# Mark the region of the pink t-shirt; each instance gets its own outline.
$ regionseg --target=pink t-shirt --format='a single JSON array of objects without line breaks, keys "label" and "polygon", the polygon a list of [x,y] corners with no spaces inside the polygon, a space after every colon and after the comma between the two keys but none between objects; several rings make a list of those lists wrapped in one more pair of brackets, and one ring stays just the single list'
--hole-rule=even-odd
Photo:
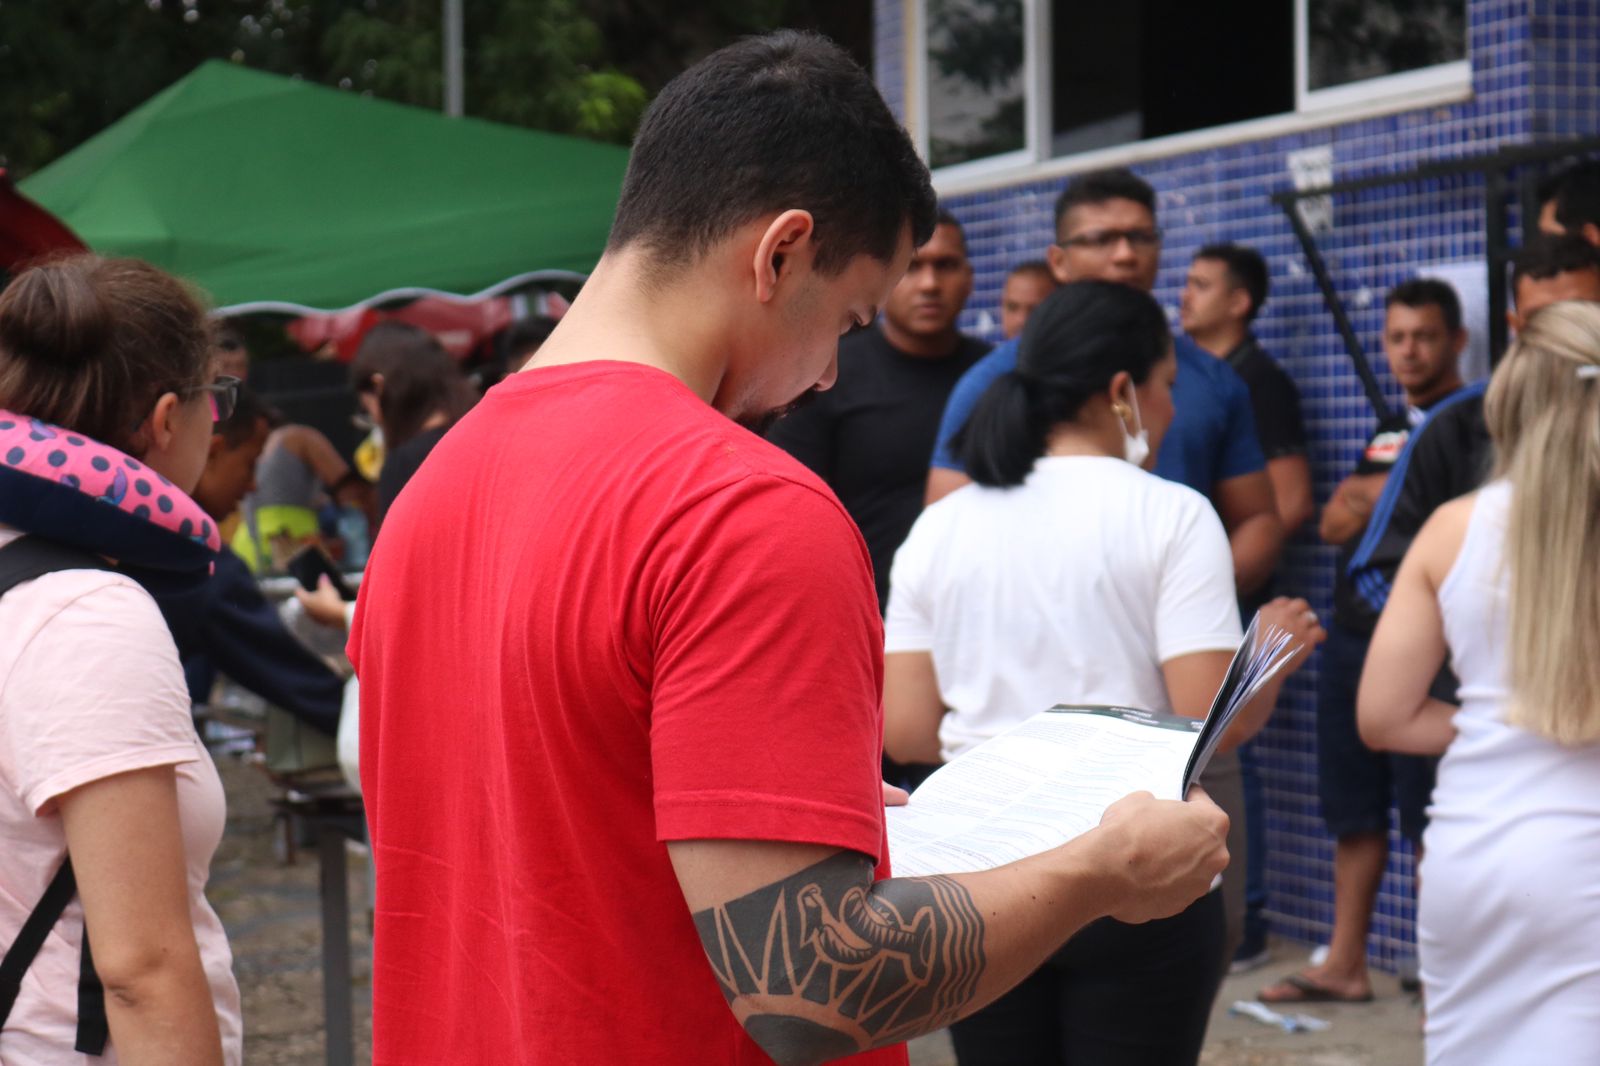
[{"label": "pink t-shirt", "polygon": [[[224,829],[225,801],[219,777],[192,724],[188,696],[176,649],[154,600],[131,579],[101,570],[55,572],[18,586],[0,598],[0,802],[0,948],[8,948],[65,857],[66,841],[55,798],[77,787],[118,773],[164,765],[175,766],[193,920],[200,953],[214,996],[227,1064],[240,1063],[242,1039],[239,997],[225,932],[204,895],[210,861]],[[74,1051],[82,911],[75,898],[26,973],[19,996],[0,1036],[0,1061],[7,1066],[104,1066],[117,1062],[114,1038],[103,1057],[91,1058]],[[18,532],[0,526],[0,548],[17,538]]]}]

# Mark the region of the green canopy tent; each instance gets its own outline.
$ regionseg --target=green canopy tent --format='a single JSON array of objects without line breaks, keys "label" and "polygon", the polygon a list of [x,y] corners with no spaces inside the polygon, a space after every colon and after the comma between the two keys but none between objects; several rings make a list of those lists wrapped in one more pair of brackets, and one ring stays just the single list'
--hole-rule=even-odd
[{"label": "green canopy tent", "polygon": [[628,156],[624,148],[421,110],[213,61],[204,64],[89,141],[20,184],[23,191],[66,223],[96,252],[144,258],[203,286],[223,312],[331,310],[426,293],[482,296],[550,275],[571,277],[591,269],[603,249]]}]

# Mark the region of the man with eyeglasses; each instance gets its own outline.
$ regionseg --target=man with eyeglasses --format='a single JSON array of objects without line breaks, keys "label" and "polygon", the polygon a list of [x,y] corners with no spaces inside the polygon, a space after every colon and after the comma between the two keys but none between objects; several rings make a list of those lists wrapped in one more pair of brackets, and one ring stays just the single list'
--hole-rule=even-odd
[{"label": "man with eyeglasses", "polygon": [[[1174,390],[1175,418],[1153,467],[1155,473],[1190,486],[1210,497],[1228,531],[1233,551],[1236,583],[1243,594],[1263,586],[1273,570],[1284,536],[1256,433],[1247,389],[1236,373],[1181,335],[1173,339],[1180,372]],[[1126,168],[1118,168],[1082,174],[1068,185],[1056,202],[1056,240],[1046,252],[1050,269],[1061,284],[1090,279],[1118,282],[1150,292],[1159,266],[1161,232],[1156,225],[1154,190]],[[1002,344],[973,367],[956,386],[944,411],[926,491],[929,504],[969,482],[949,443],[989,384],[1016,364],[1016,341]]]},{"label": "man with eyeglasses", "polygon": [[[1228,531],[1233,556],[1235,583],[1242,596],[1263,587],[1274,569],[1285,536],[1257,435],[1248,390],[1236,372],[1180,334],[1173,339],[1179,371],[1172,393],[1176,413],[1152,469],[1155,473],[1198,490],[1210,499]],[[1081,174],[1067,185],[1055,203],[1055,241],[1046,252],[1049,266],[1058,281],[1106,280],[1149,291],[1154,287],[1159,265],[1161,234],[1157,224],[1153,188],[1124,167]],[[950,444],[989,384],[1016,365],[1017,341],[1003,343],[969,370],[952,392],[942,420],[926,489],[929,504],[970,482]],[[1238,758],[1231,754],[1213,761],[1204,780],[1206,789],[1231,817],[1229,853],[1242,856],[1246,850]],[[1228,912],[1228,941],[1220,966],[1230,961],[1242,932],[1245,905],[1243,875],[1227,876],[1223,893]]]}]

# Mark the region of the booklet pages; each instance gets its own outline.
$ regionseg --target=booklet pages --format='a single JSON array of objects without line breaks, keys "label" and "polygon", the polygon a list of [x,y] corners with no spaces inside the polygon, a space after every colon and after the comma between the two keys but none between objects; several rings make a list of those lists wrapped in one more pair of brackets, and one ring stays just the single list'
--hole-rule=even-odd
[{"label": "booklet pages", "polygon": [[891,864],[895,877],[982,871],[1049,850],[1096,826],[1107,807],[1130,792],[1149,791],[1159,798],[1181,799],[1205,768],[1232,719],[1282,668],[1294,652],[1290,635],[1272,626],[1261,633],[1254,619],[1204,721],[1131,708],[1063,705],[1034,715],[941,768],[916,790],[907,806],[886,809]]}]

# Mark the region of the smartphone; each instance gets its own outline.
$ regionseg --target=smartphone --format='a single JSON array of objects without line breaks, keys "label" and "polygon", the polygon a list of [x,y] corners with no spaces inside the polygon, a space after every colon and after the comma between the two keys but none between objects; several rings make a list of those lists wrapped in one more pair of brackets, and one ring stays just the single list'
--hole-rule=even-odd
[{"label": "smartphone", "polygon": [[320,548],[314,545],[308,545],[295,553],[286,563],[286,569],[308,593],[316,591],[321,576],[327,575],[343,600],[350,602],[356,600],[356,594],[344,580],[343,574],[329,556]]}]

